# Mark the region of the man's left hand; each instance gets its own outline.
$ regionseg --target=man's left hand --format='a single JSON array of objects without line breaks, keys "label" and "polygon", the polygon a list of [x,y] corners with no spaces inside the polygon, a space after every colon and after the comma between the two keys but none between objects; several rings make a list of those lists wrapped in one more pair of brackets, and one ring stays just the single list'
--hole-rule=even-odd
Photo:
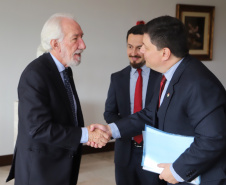
[{"label": "man's left hand", "polygon": [[170,169],[170,167],[171,163],[162,163],[157,165],[159,166],[157,167],[164,168],[162,172],[159,176],[160,179],[163,180],[164,180],[172,184],[176,184],[179,183],[174,177],[171,172]]},{"label": "man's left hand", "polygon": [[107,143],[111,138],[111,136],[107,132],[102,130],[98,128],[94,129],[95,128],[91,128],[91,126],[89,126],[87,127],[88,131],[88,140],[87,145],[89,145],[96,148],[101,148],[107,144]]}]

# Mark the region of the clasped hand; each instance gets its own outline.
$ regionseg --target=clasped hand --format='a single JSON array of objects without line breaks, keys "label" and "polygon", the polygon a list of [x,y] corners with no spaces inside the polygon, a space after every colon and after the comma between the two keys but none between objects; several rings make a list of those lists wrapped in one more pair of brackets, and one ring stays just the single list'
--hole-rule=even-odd
[{"label": "clasped hand", "polygon": [[87,127],[88,131],[88,140],[87,145],[96,148],[101,148],[106,145],[109,140],[110,140],[112,135],[110,127],[107,125],[95,124],[93,124]]},{"label": "clasped hand", "polygon": [[159,166],[157,167],[163,168],[163,170],[161,174],[159,176],[160,179],[163,180],[164,180],[172,184],[176,184],[179,183],[174,177],[170,169],[171,163],[162,163],[157,165]]}]

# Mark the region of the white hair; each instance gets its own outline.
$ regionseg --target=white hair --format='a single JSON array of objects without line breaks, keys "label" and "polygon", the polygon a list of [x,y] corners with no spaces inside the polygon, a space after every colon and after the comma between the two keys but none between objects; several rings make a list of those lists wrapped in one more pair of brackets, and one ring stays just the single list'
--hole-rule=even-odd
[{"label": "white hair", "polygon": [[43,53],[50,52],[52,48],[50,44],[50,41],[54,39],[56,39],[60,41],[60,42],[63,40],[64,36],[64,34],[62,30],[62,24],[61,26],[62,19],[66,18],[70,19],[75,20],[73,16],[69,14],[66,14],[58,13],[53,15],[45,22],[45,23],[42,29],[41,34],[41,43],[37,50],[37,57],[43,54]]}]

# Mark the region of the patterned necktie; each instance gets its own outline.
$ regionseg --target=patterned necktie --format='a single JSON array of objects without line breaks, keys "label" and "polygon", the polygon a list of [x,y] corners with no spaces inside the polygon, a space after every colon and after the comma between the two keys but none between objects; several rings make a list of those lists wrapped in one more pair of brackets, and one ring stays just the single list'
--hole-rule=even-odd
[{"label": "patterned necktie", "polygon": [[[142,111],[142,74],[141,76],[142,69],[137,69],[138,74],[139,74],[136,84],[135,92],[134,101],[134,113],[139,112],[141,109]],[[142,139],[142,134],[140,135],[138,135],[134,137],[134,139],[139,145],[142,142],[143,138]]]},{"label": "patterned necktie", "polygon": [[160,107],[161,96],[166,82],[166,79],[164,75],[163,75],[161,80],[160,85],[159,97],[159,101],[158,108]]},{"label": "patterned necktie", "polygon": [[71,87],[69,78],[68,74],[68,70],[66,67],[65,70],[63,72],[64,81],[66,90],[67,92],[71,107],[74,120],[75,125],[77,126],[77,117],[75,107],[73,96],[73,93]]}]

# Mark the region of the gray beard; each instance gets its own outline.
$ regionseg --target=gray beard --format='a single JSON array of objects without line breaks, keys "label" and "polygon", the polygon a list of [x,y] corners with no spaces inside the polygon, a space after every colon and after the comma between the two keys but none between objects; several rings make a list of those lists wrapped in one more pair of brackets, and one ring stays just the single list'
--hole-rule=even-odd
[{"label": "gray beard", "polygon": [[70,67],[78,66],[79,65],[81,61],[76,61],[72,60],[68,62],[67,61],[67,66]]}]

